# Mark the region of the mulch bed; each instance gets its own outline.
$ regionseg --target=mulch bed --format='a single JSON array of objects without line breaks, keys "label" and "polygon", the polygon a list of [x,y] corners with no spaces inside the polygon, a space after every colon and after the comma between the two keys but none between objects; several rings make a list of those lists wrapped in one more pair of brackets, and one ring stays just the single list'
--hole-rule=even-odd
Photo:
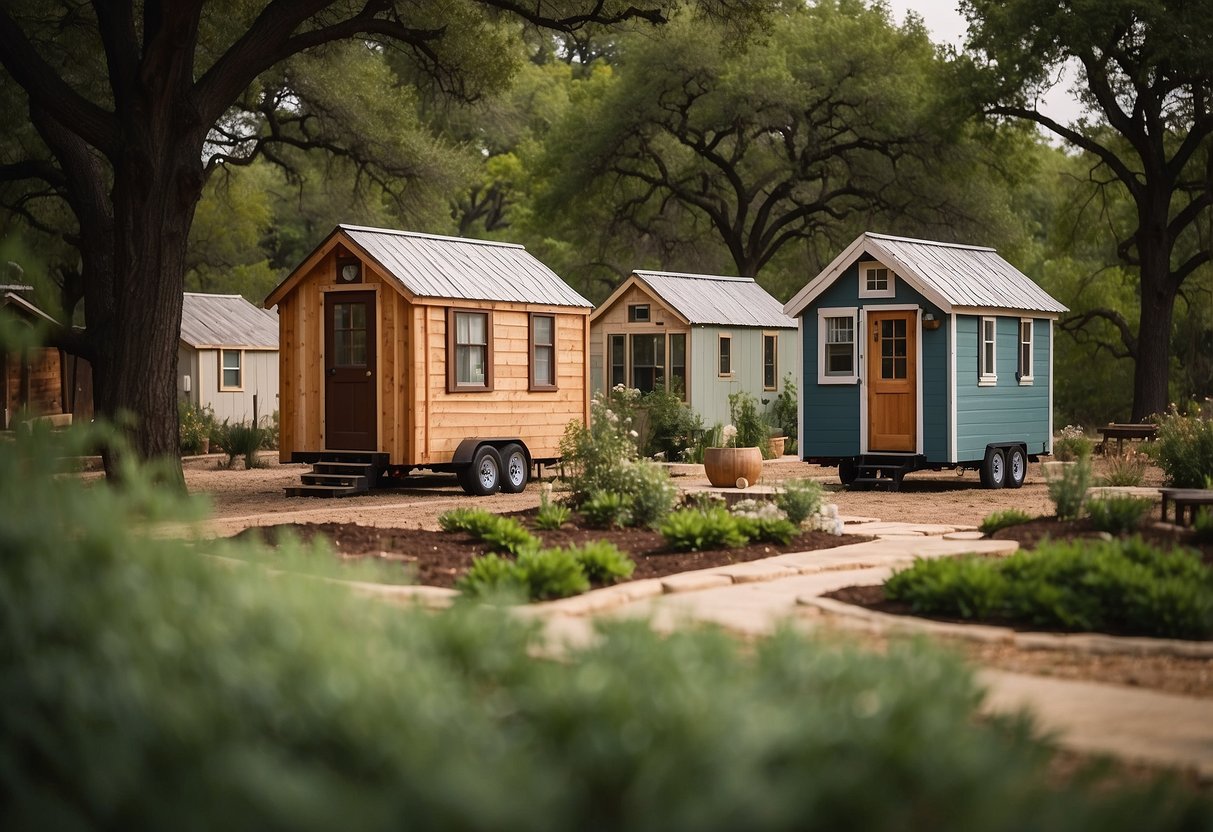
[{"label": "mulch bed", "polygon": [[[287,530],[305,542],[319,535],[330,541],[341,557],[354,559],[373,557],[400,562],[402,569],[415,570],[416,582],[426,586],[452,587],[471,565],[474,558],[488,552],[488,547],[465,534],[415,529],[371,527],[354,524],[325,523],[321,524],[287,524],[246,529],[236,537],[257,537],[273,546]],[[543,547],[573,547],[592,541],[609,541],[631,556],[637,565],[631,580],[654,578],[712,567],[761,559],[780,554],[830,548],[869,539],[855,536],[840,537],[822,532],[804,532],[786,545],[759,543],[737,548],[696,552],[675,552],[668,550],[660,533],[645,529],[590,529],[578,525],[576,516],[562,529],[555,531],[536,530],[531,521],[535,510],[510,514],[542,540]]]}]

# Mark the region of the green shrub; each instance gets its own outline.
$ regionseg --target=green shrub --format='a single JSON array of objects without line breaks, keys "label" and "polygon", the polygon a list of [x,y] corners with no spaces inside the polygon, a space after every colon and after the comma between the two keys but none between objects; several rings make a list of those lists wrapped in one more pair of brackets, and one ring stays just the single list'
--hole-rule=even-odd
[{"label": "green shrub", "polygon": [[261,448],[262,438],[262,432],[260,428],[245,422],[230,424],[226,418],[219,429],[220,441],[223,449],[227,455],[226,467],[232,468],[237,457],[244,456],[246,470],[265,466],[257,459],[257,451]]},{"label": "green shrub", "polygon": [[1154,451],[1159,465],[1164,470],[1169,486],[1185,488],[1206,488],[1207,479],[1213,478],[1213,420],[1203,418],[1198,408],[1193,408],[1193,415],[1183,415],[1175,410],[1160,420]]},{"label": "green shrub", "polygon": [[635,564],[632,559],[618,549],[614,544],[604,541],[590,541],[579,547],[568,550],[572,557],[579,563],[589,580],[595,584],[611,584],[630,578],[634,572]]},{"label": "green shrub", "polygon": [[[1209,807],[1186,792],[1126,785],[1111,795],[1080,780],[1060,785],[1044,766],[1048,753],[1021,721],[980,715],[981,688],[956,658],[918,645],[894,646],[883,656],[786,632],[748,644],[702,629],[658,635],[644,622],[605,623],[593,639],[562,646],[558,661],[545,660],[553,645],[532,622],[472,604],[439,614],[375,603],[332,584],[254,568],[226,569],[188,542],[145,533],[150,521],[181,518],[172,494],[132,468],[120,488],[88,487],[55,461],[78,456],[87,445],[73,437],[65,446],[37,433],[28,441],[0,442],[0,690],[0,798],[6,829],[342,829],[359,832],[395,829],[752,829],[831,828],[984,832],[1012,829],[1120,832],[1209,828]],[[206,552],[233,554],[254,544],[208,542]]]},{"label": "green shrub", "polygon": [[670,513],[659,528],[669,547],[679,551],[696,551],[744,546],[747,539],[741,530],[737,519],[724,509],[712,509],[706,512],[684,509]]},{"label": "green shrub", "polygon": [[771,458],[768,429],[758,410],[758,401],[751,393],[739,391],[728,395],[731,422],[736,430],[735,440],[732,444],[737,447],[759,447],[765,460]]},{"label": "green shrub", "polygon": [[1105,486],[1129,486],[1134,487],[1141,486],[1144,481],[1148,458],[1145,454],[1139,453],[1130,449],[1126,454],[1108,458],[1106,462],[1106,472],[1101,481]]},{"label": "green shrub", "polygon": [[538,549],[540,540],[526,530],[517,520],[493,515],[489,523],[477,531],[476,536],[494,551],[518,555],[529,550]]},{"label": "green shrub", "polygon": [[770,422],[781,435],[787,437],[784,450],[790,454],[795,448],[798,437],[798,413],[797,388],[793,375],[789,373],[783,378],[783,388],[773,403],[769,417]]},{"label": "green shrub", "polygon": [[585,571],[576,557],[567,549],[524,550],[518,557],[516,563],[519,573],[525,582],[530,600],[548,600],[573,596],[588,591],[590,585]]},{"label": "green shrub", "polygon": [[970,558],[917,561],[913,567],[895,574],[884,586],[888,597],[910,603],[917,612],[968,618],[996,618],[1052,629],[1121,633],[1172,638],[1207,638],[1213,634],[1213,574],[1191,550],[1160,551],[1136,537],[1128,540],[1047,543],[1004,559]]},{"label": "green shrub", "polygon": [[475,558],[466,574],[456,581],[456,588],[465,596],[471,598],[486,599],[509,603],[525,601],[528,597],[528,587],[525,577],[514,561],[491,553]]},{"label": "green shrub", "polygon": [[658,524],[673,508],[677,501],[678,491],[665,468],[655,463],[642,460],[631,463],[624,467],[624,479],[625,495],[630,498],[630,519],[628,525],[652,527]]},{"label": "green shrub", "polygon": [[736,516],[738,529],[748,542],[752,541],[772,543],[783,545],[789,544],[799,531],[799,527],[792,523],[785,517],[754,517]]},{"label": "green shrub", "polygon": [[697,436],[690,455],[687,461],[699,464],[703,464],[706,448],[723,447],[723,426],[717,423],[710,428],[704,430]]},{"label": "green shrub", "polygon": [[450,532],[466,532],[474,535],[473,530],[478,530],[486,527],[491,521],[492,515],[488,511],[478,508],[458,507],[442,513],[438,518],[439,524],[443,531]]},{"label": "green shrub", "polygon": [[632,524],[631,511],[631,498],[616,492],[605,492],[593,495],[581,505],[580,510],[587,524],[595,528],[625,527]]},{"label": "green shrub", "polygon": [[991,534],[1001,529],[1028,522],[1033,519],[1031,515],[1015,508],[1001,511],[997,511],[984,518],[978,528],[983,534]]},{"label": "green shrub", "polygon": [[1056,517],[1063,520],[1073,520],[1080,516],[1091,477],[1091,468],[1089,459],[1083,458],[1075,462],[1060,466],[1060,471],[1045,467],[1047,485],[1049,496],[1055,506]]},{"label": "green shrub", "polygon": [[550,498],[551,486],[546,484],[540,488],[540,505],[535,518],[535,527],[544,530],[558,530],[571,518],[571,511],[567,506],[552,502]]},{"label": "green shrub", "polygon": [[1129,533],[1138,529],[1154,504],[1152,500],[1118,495],[1093,499],[1087,502],[1086,509],[1096,529],[1116,535]]},{"label": "green shrub", "polygon": [[1203,545],[1213,543],[1213,512],[1206,508],[1199,508],[1192,525],[1192,540],[1199,545]]},{"label": "green shrub", "polygon": [[684,402],[678,392],[655,389],[640,398],[639,406],[647,413],[648,421],[640,451],[642,456],[660,458],[670,462],[688,461],[697,438],[703,431],[702,418]]},{"label": "green shrub", "polygon": [[1053,454],[1058,461],[1081,461],[1089,459],[1093,450],[1094,444],[1092,440],[1085,436],[1082,426],[1067,425],[1061,431],[1054,443]]},{"label": "green shrub", "polygon": [[607,393],[596,393],[591,402],[591,418],[589,426],[574,420],[567,425],[560,444],[562,477],[569,486],[571,504],[578,507],[593,494],[609,492],[625,494],[624,465],[637,458],[638,453],[634,423],[639,391],[617,386]]},{"label": "green shrub", "polygon": [[819,512],[822,506],[824,491],[820,483],[809,479],[791,479],[783,482],[775,497],[775,503],[785,514],[788,520],[798,526],[803,525],[805,521]]},{"label": "green shrub", "polygon": [[179,446],[181,455],[192,455],[201,453],[204,441],[209,442],[211,432],[215,423],[214,411],[209,405],[199,408],[191,402],[182,400],[178,402],[179,436]]}]

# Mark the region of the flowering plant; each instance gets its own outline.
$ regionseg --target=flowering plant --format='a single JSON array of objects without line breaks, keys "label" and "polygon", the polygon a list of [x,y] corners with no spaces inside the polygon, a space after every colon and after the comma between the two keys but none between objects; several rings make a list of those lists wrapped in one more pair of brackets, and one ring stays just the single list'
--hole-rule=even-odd
[{"label": "flowering plant", "polygon": [[724,426],[721,432],[722,447],[734,447],[735,445],[738,432],[736,426],[729,424]]}]

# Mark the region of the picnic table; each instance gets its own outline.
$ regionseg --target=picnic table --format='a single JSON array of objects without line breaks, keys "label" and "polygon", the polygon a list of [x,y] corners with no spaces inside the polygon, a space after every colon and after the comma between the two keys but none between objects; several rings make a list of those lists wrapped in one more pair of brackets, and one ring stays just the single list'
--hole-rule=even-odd
[{"label": "picnic table", "polygon": [[[1189,525],[1195,521],[1196,513],[1200,507],[1213,506],[1213,489],[1163,488],[1161,492],[1161,519],[1165,522],[1167,518],[1169,502],[1175,504],[1175,521],[1177,525]],[[1187,513],[1187,522],[1183,521]]]},{"label": "picnic table", "polygon": [[1128,424],[1111,423],[1097,429],[1103,437],[1099,447],[1101,454],[1106,455],[1108,440],[1116,439],[1118,456],[1123,452],[1123,440],[1128,439],[1140,439],[1146,441],[1152,441],[1156,436],[1158,427],[1151,423],[1134,423]]}]

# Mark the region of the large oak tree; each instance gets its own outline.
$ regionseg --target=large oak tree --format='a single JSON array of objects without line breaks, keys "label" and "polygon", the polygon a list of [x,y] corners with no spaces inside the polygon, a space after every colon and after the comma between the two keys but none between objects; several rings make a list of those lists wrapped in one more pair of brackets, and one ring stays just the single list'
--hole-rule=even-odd
[{"label": "large oak tree", "polygon": [[[641,21],[661,23],[679,3],[674,0],[546,0],[540,3],[509,0],[269,0],[262,2],[183,0],[95,0],[91,2],[14,1],[0,7],[0,81],[4,100],[23,99],[30,127],[0,162],[0,180],[28,182],[31,193],[65,200],[75,224],[70,236],[80,255],[79,283],[88,327],[75,349],[93,361],[96,411],[103,416],[133,415],[132,446],[143,457],[173,457],[177,449],[175,373],[187,247],[196,207],[217,161],[209,141],[231,137],[232,125],[249,113],[247,94],[260,78],[296,56],[352,39],[406,54],[423,78],[459,96],[474,93],[476,83],[509,75],[499,35],[503,22],[568,32],[586,25]],[[698,0],[701,13],[749,18],[760,5],[729,0]],[[258,142],[267,132],[263,122],[253,124]],[[107,453],[107,469],[113,471],[113,453]]]},{"label": "large oak tree", "polygon": [[[1208,233],[1213,196],[1213,3],[1177,0],[964,0],[963,6],[970,21],[970,49],[976,59],[975,91],[986,102],[989,115],[1035,122],[1098,161],[1097,177],[1126,191],[1133,205],[1133,223],[1117,246],[1119,258],[1139,275],[1140,314],[1135,326],[1113,307],[1094,307],[1070,326],[1098,318],[1114,326],[1124,352],[1135,360],[1132,416],[1136,421],[1167,410],[1175,302],[1186,280],[1213,257],[1213,241]],[[1089,116],[1066,125],[1040,109],[1040,94],[1057,84],[1065,65],[1077,66],[1077,93]]]}]

